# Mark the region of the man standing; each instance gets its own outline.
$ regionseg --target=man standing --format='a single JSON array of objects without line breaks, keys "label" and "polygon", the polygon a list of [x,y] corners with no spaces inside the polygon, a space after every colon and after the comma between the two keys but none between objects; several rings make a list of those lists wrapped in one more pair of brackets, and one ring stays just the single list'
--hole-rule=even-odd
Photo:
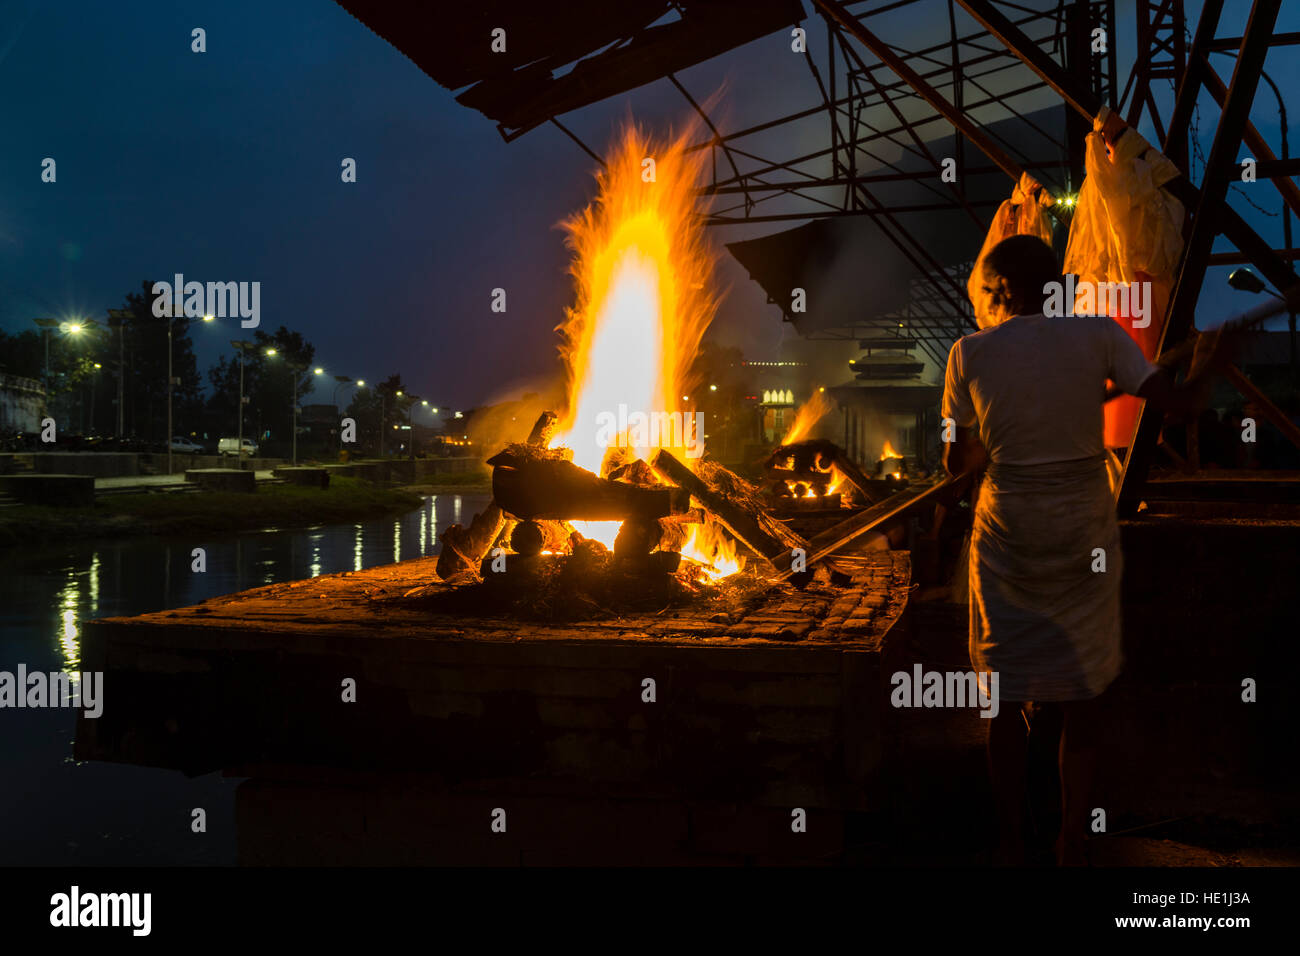
[{"label": "man standing", "polygon": [[1103,403],[1108,379],[1127,393],[1178,411],[1192,409],[1207,398],[1210,336],[1199,339],[1193,374],[1179,386],[1166,370],[1148,362],[1133,339],[1110,317],[1042,315],[1045,296],[1063,278],[1051,247],[1034,236],[1014,236],[994,246],[983,262],[983,286],[996,324],[955,342],[948,359],[942,415],[956,424],[956,441],[944,447],[944,465],[953,474],[987,468],[978,496],[970,544],[970,658],[982,681],[997,671],[1002,707],[989,722],[988,755],[1001,832],[996,862],[1024,863],[1023,839],[1026,733],[1022,704],[1059,701],[1065,718],[1060,751],[1063,826],[1056,845],[1059,864],[1084,863],[1089,788],[1099,725],[1099,698],[1121,670],[1119,589],[1123,567],[1117,519],[1103,452]]}]

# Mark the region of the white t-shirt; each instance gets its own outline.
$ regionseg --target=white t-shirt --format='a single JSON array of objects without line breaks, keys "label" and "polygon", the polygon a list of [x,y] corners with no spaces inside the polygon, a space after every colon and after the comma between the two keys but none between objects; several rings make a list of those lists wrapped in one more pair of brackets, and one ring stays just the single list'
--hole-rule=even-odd
[{"label": "white t-shirt", "polygon": [[1139,347],[1113,318],[1080,316],[1047,317],[1040,314],[1015,317],[1001,324],[964,337],[954,344],[948,357],[942,415],[962,427],[977,427],[992,462],[1013,465],[1034,465],[1092,457],[1103,454],[1103,403],[1108,379],[1132,395],[1158,367],[1147,361]]}]

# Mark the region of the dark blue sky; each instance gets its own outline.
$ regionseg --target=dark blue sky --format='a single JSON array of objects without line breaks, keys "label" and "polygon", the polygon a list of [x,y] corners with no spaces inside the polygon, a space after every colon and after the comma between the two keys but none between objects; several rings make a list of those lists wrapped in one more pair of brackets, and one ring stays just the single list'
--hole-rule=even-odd
[{"label": "dark blue sky", "polygon": [[[0,0],[0,323],[8,332],[30,327],[33,316],[102,316],[145,278],[168,278],[177,271],[199,281],[261,280],[262,329],[288,325],[316,343],[318,363],[335,373],[375,379],[399,370],[413,390],[451,408],[478,404],[555,373],[553,328],[571,298],[565,249],[555,224],[589,198],[592,161],[556,129],[544,126],[506,145],[489,120],[468,109],[335,4],[319,0],[100,3]],[[762,41],[678,75],[699,100],[724,87],[717,113],[724,130],[812,105],[816,93],[798,57],[772,57]],[[719,279],[730,290],[717,325],[717,338],[744,347],[749,358],[773,359],[790,345],[791,333],[738,266],[725,257]],[[684,102],[662,82],[564,119],[590,144],[600,148],[627,114],[656,126],[685,118]],[[210,364],[241,331],[231,320],[192,329],[201,368]],[[1269,66],[1283,91],[1300,89],[1294,57],[1278,49]],[[1271,143],[1279,139],[1273,95],[1262,90],[1254,118]],[[1269,239],[1280,243],[1280,222],[1233,202]],[[1239,29],[1249,2],[1229,0],[1223,31]],[[794,223],[714,233],[719,242],[779,229]],[[510,309],[504,316],[489,311],[490,291],[506,287]],[[1253,304],[1236,293],[1216,293],[1211,303],[1235,310]],[[58,183],[40,182],[40,161],[48,155],[58,162]],[[340,183],[341,158],[358,160],[358,183]],[[1300,2],[1284,13],[1279,30],[1300,30]],[[190,29],[207,30],[207,53],[190,52]],[[1258,193],[1275,210],[1277,193],[1262,183]],[[1121,3],[1120,26],[1132,23],[1131,4]],[[1215,58],[1225,77],[1232,61]]]}]

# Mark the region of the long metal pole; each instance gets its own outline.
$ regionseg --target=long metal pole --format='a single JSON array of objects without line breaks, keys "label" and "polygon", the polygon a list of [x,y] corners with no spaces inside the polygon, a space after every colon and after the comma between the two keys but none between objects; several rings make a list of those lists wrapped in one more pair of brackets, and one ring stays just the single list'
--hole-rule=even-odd
[{"label": "long metal pole", "polygon": [[237,432],[237,458],[238,466],[242,471],[242,434],[244,399],[244,362],[245,350],[241,345],[239,349],[240,355],[240,383]]},{"label": "long metal pole", "polygon": [[296,440],[297,428],[297,398],[296,394],[298,369],[290,367],[292,381],[290,398],[291,402],[292,456],[292,465],[297,466]]},{"label": "long metal pole", "polygon": [[172,475],[172,432],[173,426],[172,409],[173,376],[172,317],[169,313],[167,317],[168,364],[167,397],[167,427],[166,431],[167,451],[167,475]]},{"label": "long metal pole", "polygon": [[124,331],[125,319],[120,319],[119,324],[119,365],[117,387],[118,394],[117,423],[117,439],[122,439],[124,432],[124,378],[125,372],[124,349]]},{"label": "long metal pole", "polygon": [[[1234,167],[1243,135],[1282,0],[1256,0],[1250,15],[1207,161],[1202,185],[1192,220],[1193,224],[1162,327],[1156,354],[1161,355],[1187,337],[1194,324],[1194,315],[1213,243],[1225,222],[1226,198],[1229,185],[1228,171]],[[1117,505],[1121,517],[1130,518],[1137,512],[1164,415],[1144,401],[1139,408],[1138,417],[1118,487]],[[1295,278],[1289,268],[1283,268],[1293,281],[1277,283],[1280,289],[1289,289]]]}]

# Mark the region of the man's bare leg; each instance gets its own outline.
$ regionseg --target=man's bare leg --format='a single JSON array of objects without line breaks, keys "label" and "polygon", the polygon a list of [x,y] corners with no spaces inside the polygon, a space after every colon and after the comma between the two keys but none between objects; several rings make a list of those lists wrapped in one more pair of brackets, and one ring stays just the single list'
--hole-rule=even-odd
[{"label": "man's bare leg", "polygon": [[1103,732],[1102,719],[1104,713],[1100,696],[1088,700],[1064,702],[1062,706],[1064,719],[1059,754],[1062,807],[1061,831],[1056,844],[1057,863],[1062,866],[1082,866],[1088,864],[1085,849],[1089,820],[1089,807],[1098,743]]},{"label": "man's bare leg", "polygon": [[987,748],[989,769],[999,829],[999,842],[992,861],[999,865],[1023,865],[1026,861],[1024,840],[1025,798],[1027,751],[1027,729],[1020,702],[1003,701],[997,715],[989,720]]}]

